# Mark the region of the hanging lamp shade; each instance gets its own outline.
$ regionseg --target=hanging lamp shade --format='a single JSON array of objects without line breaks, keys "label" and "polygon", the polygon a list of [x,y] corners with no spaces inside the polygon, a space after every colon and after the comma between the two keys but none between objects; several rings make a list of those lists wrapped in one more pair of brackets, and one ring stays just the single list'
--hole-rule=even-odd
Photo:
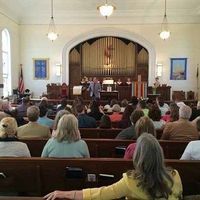
[{"label": "hanging lamp shade", "polygon": [[106,17],[107,20],[107,16],[108,18],[111,14],[112,16],[113,11],[117,8],[115,6],[111,5],[110,6],[107,2],[108,1],[106,0],[106,2],[105,4],[97,7],[97,8],[102,16]]},{"label": "hanging lamp shade", "polygon": [[167,16],[166,11],[166,0],[165,1],[165,11],[163,21],[161,25],[161,30],[160,34],[159,34],[161,39],[166,40],[170,37],[171,34],[168,28]]},{"label": "hanging lamp shade", "polygon": [[56,28],[54,20],[53,11],[53,0],[51,0],[51,16],[49,26],[47,35],[48,39],[52,41],[52,42],[57,39],[58,35],[56,32]]}]

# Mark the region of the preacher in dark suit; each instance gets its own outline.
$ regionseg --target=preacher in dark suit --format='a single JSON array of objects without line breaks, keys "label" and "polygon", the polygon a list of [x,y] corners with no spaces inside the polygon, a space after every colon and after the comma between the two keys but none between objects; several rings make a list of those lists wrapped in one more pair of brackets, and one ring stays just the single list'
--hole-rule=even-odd
[{"label": "preacher in dark suit", "polygon": [[92,83],[91,81],[88,89],[90,93],[90,97],[92,97],[94,99],[100,99],[100,95],[101,87],[100,83],[99,83],[97,78],[95,77],[94,76]]}]

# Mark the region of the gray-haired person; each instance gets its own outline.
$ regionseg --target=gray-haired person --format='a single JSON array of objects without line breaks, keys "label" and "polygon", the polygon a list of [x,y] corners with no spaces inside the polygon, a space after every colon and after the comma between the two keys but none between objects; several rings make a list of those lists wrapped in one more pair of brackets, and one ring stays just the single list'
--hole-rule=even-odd
[{"label": "gray-haired person", "polygon": [[190,107],[186,105],[182,105],[179,110],[179,120],[174,122],[170,122],[165,125],[161,139],[168,140],[191,140],[195,140],[199,139],[198,130],[197,132],[196,126],[195,128],[189,120],[192,112],[192,111]]}]

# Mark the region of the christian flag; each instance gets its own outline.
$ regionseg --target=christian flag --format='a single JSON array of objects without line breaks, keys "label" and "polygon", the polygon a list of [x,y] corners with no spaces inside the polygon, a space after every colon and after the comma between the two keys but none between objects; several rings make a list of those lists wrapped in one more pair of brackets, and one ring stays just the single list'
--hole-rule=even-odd
[{"label": "christian flag", "polygon": [[18,89],[20,94],[24,93],[24,82],[23,77],[22,64],[20,64],[21,69],[20,70],[20,74],[19,78]]}]

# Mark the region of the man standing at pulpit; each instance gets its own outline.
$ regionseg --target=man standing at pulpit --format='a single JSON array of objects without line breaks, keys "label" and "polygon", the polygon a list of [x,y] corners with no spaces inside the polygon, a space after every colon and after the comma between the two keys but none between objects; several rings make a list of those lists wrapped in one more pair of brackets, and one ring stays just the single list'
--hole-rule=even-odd
[{"label": "man standing at pulpit", "polygon": [[93,81],[91,81],[88,89],[90,93],[90,97],[92,97],[92,99],[100,99],[100,96],[101,86],[97,78],[95,77],[94,76]]}]

